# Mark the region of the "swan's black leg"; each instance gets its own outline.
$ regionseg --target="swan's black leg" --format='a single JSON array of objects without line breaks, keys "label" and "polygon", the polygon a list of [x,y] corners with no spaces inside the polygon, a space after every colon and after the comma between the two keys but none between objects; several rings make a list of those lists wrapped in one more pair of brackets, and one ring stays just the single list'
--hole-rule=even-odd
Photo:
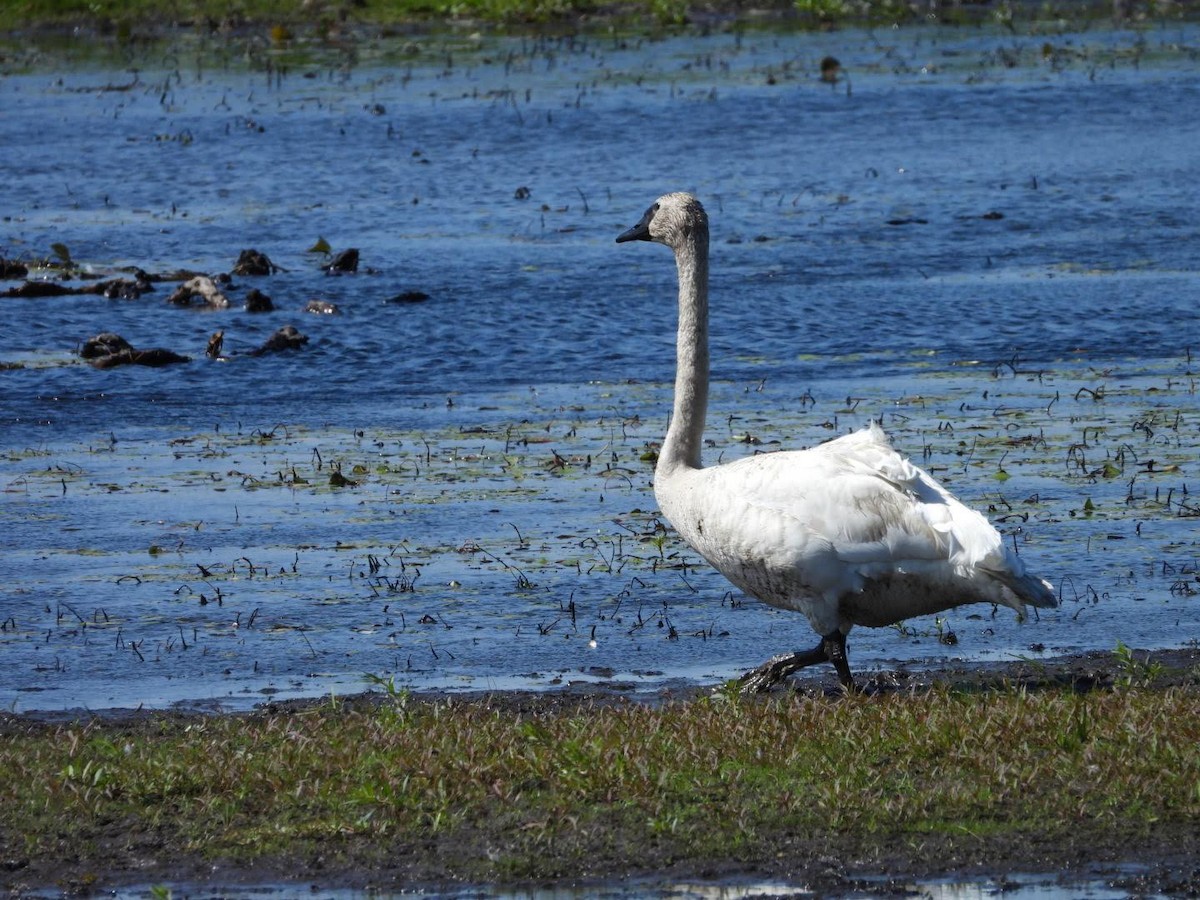
[{"label": "swan's black leg", "polygon": [[823,637],[817,646],[810,650],[776,656],[757,668],[743,675],[739,681],[743,693],[759,693],[767,690],[801,668],[824,662],[832,663],[843,686],[854,690],[853,678],[848,665],[845,646],[846,642],[845,635],[837,630],[833,634]]},{"label": "swan's black leg", "polygon": [[854,690],[855,686],[852,674],[849,667],[846,652],[846,637],[844,633],[838,631],[823,638],[821,644],[824,649],[828,659],[832,663],[836,670],[841,684],[848,690]]}]

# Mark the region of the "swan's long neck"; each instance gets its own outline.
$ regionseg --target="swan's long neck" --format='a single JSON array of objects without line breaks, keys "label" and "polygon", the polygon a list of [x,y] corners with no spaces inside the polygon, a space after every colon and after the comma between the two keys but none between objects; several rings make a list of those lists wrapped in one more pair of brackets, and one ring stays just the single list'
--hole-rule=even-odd
[{"label": "swan's long neck", "polygon": [[708,320],[708,236],[706,227],[694,228],[675,250],[678,271],[679,297],[677,344],[677,367],[673,413],[657,466],[660,474],[667,475],[677,467],[700,468],[702,440],[707,408],[709,373]]}]

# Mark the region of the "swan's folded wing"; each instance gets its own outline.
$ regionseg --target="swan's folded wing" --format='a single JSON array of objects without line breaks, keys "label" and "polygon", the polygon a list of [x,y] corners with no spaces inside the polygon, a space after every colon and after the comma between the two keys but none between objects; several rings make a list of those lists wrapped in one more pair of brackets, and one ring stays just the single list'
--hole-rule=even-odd
[{"label": "swan's folded wing", "polygon": [[801,454],[762,456],[745,462],[754,464],[728,467],[726,485],[731,496],[736,496],[753,528],[786,544],[797,533],[822,536],[844,561],[888,561],[900,558],[945,559],[953,553],[956,542],[953,512],[944,504],[925,504],[911,491],[876,472],[830,464],[829,459]]},{"label": "swan's folded wing", "polygon": [[1005,571],[1008,560],[998,533],[983,516],[960,503],[917,466],[899,456],[884,442],[882,446],[864,431],[809,451],[766,454],[704,471],[722,483],[713,494],[726,497],[730,513],[744,520],[726,530],[741,532],[744,550],[758,550],[757,557],[781,566],[814,566],[818,556],[837,582],[883,577],[923,563],[943,563],[963,576],[977,566]]}]

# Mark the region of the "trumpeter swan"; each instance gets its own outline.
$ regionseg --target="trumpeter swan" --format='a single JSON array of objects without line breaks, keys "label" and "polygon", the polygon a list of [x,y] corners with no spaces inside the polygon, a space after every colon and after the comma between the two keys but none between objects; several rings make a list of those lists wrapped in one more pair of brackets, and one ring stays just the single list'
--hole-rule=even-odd
[{"label": "trumpeter swan", "polygon": [[806,450],[762,454],[707,469],[701,465],[701,448],[709,388],[708,309],[708,220],[701,203],[688,193],[670,193],[656,200],[638,224],[618,236],[617,242],[644,240],[665,244],[675,252],[679,283],[677,365],[673,412],[655,469],[654,489],[659,508],[685,541],[741,590],[769,604],[804,613],[821,640],[814,649],[775,657],[741,678],[744,691],[762,691],[804,666],[831,661],[843,686],[854,687],[846,655],[846,636],[854,624],[877,627],[973,602],[1004,604],[1024,614],[1025,604],[1051,608],[1058,604],[1051,584],[1030,574],[985,517],[963,505],[921,469],[899,455],[877,424]]}]

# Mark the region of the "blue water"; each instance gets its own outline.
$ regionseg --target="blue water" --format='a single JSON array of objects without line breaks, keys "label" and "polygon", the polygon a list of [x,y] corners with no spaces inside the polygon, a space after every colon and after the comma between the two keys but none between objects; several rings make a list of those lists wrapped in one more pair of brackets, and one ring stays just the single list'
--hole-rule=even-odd
[{"label": "blue water", "polygon": [[[137,300],[1,298],[0,375],[0,703],[17,709],[159,705],[187,699],[234,707],[273,697],[361,690],[366,672],[415,687],[488,688],[599,680],[649,688],[682,680],[716,681],[812,639],[804,619],[746,602],[657,526],[646,451],[664,432],[674,363],[674,268],[664,248],[613,244],[660,192],[691,189],[708,205],[713,226],[713,394],[708,462],[781,446],[806,446],[880,416],[898,445],[1010,533],[1033,568],[1062,588],[1065,607],[1023,624],[983,606],[851,637],[851,664],[863,672],[950,658],[989,660],[1194,642],[1200,623],[1191,483],[1197,455],[1198,239],[1196,220],[1200,94],[1195,25],[1157,25],[1144,31],[1032,34],[946,29],[792,36],[719,34],[657,41],[463,41],[410,57],[389,41],[365,43],[353,61],[319,52],[273,76],[229,47],[135,60],[137,68],[81,66],[0,75],[0,256],[34,261],[59,241],[85,269],[228,272],[242,249],[257,248],[285,270],[265,278],[235,277],[228,311],[168,308],[169,283]],[[80,342],[103,330],[196,357],[176,368],[94,370],[73,355]],[[360,249],[359,274],[330,278],[310,249],[322,236],[335,250]],[[285,323],[311,339],[292,355],[245,356]],[[850,78],[830,87],[814,76],[821,56],[837,55]],[[278,311],[254,316],[240,307],[252,286],[272,296]],[[227,361],[204,359],[205,342],[223,329]],[[312,298],[337,304],[336,316],[301,312]],[[423,303],[388,302],[408,290],[430,295]],[[334,468],[357,484],[330,486]]]}]

